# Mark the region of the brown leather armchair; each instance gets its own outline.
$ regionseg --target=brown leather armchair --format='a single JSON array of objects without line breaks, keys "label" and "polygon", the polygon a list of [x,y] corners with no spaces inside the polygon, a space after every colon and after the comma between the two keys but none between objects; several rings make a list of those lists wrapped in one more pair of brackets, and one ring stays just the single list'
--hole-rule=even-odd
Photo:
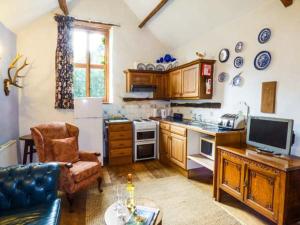
[{"label": "brown leather armchair", "polygon": [[[72,211],[73,198],[73,194],[81,190],[85,189],[98,180],[98,188],[100,192],[102,192],[101,187],[102,175],[102,171],[101,164],[98,159],[99,153],[91,153],[87,152],[79,151],[79,161],[74,163],[64,162],[58,162],[61,168],[60,172],[59,187],[60,190],[66,193],[68,200],[70,204],[70,208]],[[52,149],[52,139],[62,139],[72,137],[76,137],[78,147],[78,140],[79,130],[76,126],[66,123],[50,123],[48,124],[44,124],[31,128],[32,135],[36,148],[38,156],[40,162],[51,162],[55,161]]]}]

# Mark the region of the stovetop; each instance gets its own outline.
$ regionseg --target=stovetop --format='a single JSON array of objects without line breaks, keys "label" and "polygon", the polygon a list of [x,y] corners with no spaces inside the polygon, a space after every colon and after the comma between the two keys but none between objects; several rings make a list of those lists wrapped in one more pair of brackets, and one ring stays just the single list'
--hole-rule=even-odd
[{"label": "stovetop", "polygon": [[156,129],[157,123],[156,121],[148,119],[137,119],[133,120],[133,122],[135,129]]},{"label": "stovetop", "polygon": [[132,121],[138,123],[143,122],[154,122],[152,120],[148,119],[136,119]]}]

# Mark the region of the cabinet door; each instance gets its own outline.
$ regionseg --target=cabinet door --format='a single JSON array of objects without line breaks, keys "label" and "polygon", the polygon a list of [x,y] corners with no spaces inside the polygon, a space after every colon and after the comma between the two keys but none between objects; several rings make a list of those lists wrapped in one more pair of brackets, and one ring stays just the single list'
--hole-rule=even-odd
[{"label": "cabinet door", "polygon": [[243,170],[244,166],[243,165],[243,161],[237,156],[234,155],[230,153],[223,151],[221,153],[221,163],[220,167],[219,184],[222,189],[238,199],[242,200],[243,198],[243,175],[244,177]]},{"label": "cabinet door", "polygon": [[244,200],[247,205],[251,207],[260,212],[271,219],[277,220],[278,214],[279,198],[281,194],[285,194],[280,192],[280,172],[270,167],[265,166],[261,164],[249,162],[246,166],[245,183],[245,187]]},{"label": "cabinet door", "polygon": [[171,93],[171,97],[174,98],[178,98],[182,96],[182,79],[181,70],[177,70],[170,73],[170,81]]},{"label": "cabinet door", "polygon": [[170,157],[170,132],[166,131],[160,129],[160,139],[159,143],[160,149],[159,147],[160,155],[160,161],[164,163],[167,163],[169,161]]},{"label": "cabinet door", "polygon": [[132,84],[139,85],[152,85],[153,83],[153,74],[149,73],[131,73],[130,76],[130,82],[132,86]]},{"label": "cabinet door", "polygon": [[164,99],[165,97],[165,75],[161,74],[156,74],[154,80],[154,84],[156,85],[156,89],[154,93],[154,98],[157,99]]},{"label": "cabinet door", "polygon": [[195,65],[182,69],[182,97],[186,98],[190,98],[199,97],[199,81],[200,77],[199,68],[199,64],[198,64],[196,65]]},{"label": "cabinet door", "polygon": [[177,135],[171,133],[171,153],[170,157],[172,162],[184,169],[186,169],[186,138],[181,136]]},{"label": "cabinet door", "polygon": [[171,91],[170,78],[170,74],[166,74],[164,77],[164,85],[165,83],[164,92],[164,96],[166,99],[170,99],[171,97]]}]

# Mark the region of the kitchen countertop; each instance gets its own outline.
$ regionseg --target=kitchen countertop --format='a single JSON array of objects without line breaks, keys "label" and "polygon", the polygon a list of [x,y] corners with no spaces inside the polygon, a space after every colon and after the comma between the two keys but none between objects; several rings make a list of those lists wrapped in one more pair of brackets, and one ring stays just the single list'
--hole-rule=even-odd
[{"label": "kitchen countertop", "polygon": [[219,128],[216,124],[212,124],[203,122],[199,122],[186,119],[180,120],[175,120],[171,117],[169,117],[165,119],[163,119],[159,117],[151,117],[150,119],[166,123],[173,124],[177,126],[185,127],[187,129],[203,133],[214,136],[219,135],[225,134],[230,132],[232,133],[236,132],[237,133],[241,132],[243,130],[230,131],[232,130],[224,130]]}]

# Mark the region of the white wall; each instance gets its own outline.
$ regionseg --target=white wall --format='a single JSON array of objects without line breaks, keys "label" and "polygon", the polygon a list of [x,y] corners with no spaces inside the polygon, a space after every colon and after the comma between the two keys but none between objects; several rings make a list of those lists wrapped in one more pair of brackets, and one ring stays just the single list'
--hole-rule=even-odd
[{"label": "white wall", "polygon": [[18,139],[19,133],[19,123],[18,106],[19,108],[18,101],[18,89],[12,86],[10,90],[10,96],[5,96],[3,88],[3,80],[8,78],[7,75],[7,69],[9,65],[16,55],[16,35],[7,28],[0,22],[0,145],[5,143],[10,140],[14,140]]},{"label": "white wall", "polygon": [[[115,114],[119,113],[131,116],[143,116],[151,110],[149,103],[139,104],[129,104],[129,106],[122,106],[122,102],[121,98],[125,92],[125,77],[122,71],[128,68],[132,68],[134,61],[153,61],[159,56],[165,53],[165,47],[146,29],[140,30],[138,27],[139,21],[122,0],[78,0],[72,5],[70,15],[78,18],[120,24],[120,28],[114,28],[112,33],[111,72],[114,104],[105,106],[106,110],[106,115],[109,113]],[[20,134],[30,133],[29,128],[34,125],[49,121],[67,121],[72,122],[73,112],[70,110],[58,110],[54,109],[55,94],[55,54],[57,34],[57,25],[53,18],[54,13],[50,13],[40,18],[24,28],[17,33],[17,39],[18,51],[27,56],[32,65],[32,67],[27,77],[23,82],[25,87],[20,93]]]},{"label": "white wall", "polygon": [[[296,133],[296,143],[291,151],[295,154],[300,155],[300,108],[299,104],[300,94],[299,83],[300,85],[300,69],[299,65],[300,59],[300,1],[294,1],[294,4],[288,8],[284,8],[280,2],[276,1],[265,5],[253,12],[238,18],[233,22],[222,26],[210,32],[183,46],[181,46],[173,51],[174,55],[182,62],[190,61],[195,58],[195,52],[201,50],[206,52],[208,57],[217,59],[220,49],[225,48],[229,48],[231,52],[231,56],[228,62],[224,64],[217,62],[216,66],[214,86],[215,90],[213,100],[222,103],[222,110],[206,110],[178,109],[174,108],[175,111],[183,111],[188,117],[194,112],[205,114],[208,117],[212,116],[216,117],[224,112],[233,112],[237,110],[239,102],[244,101],[250,106],[251,115],[260,115],[272,117],[290,118],[295,120],[294,128]],[[260,113],[261,91],[261,86],[264,81],[278,81],[276,108],[276,114],[266,114]],[[272,62],[269,68],[264,71],[259,71],[254,68],[253,63],[256,54],[263,50],[267,50],[271,52],[272,56]],[[257,38],[259,31],[266,26],[272,29],[272,39],[267,43],[262,45],[258,43]],[[244,83],[242,87],[232,87],[230,82],[234,76],[241,71],[243,72]],[[238,55],[243,56],[246,64],[240,69],[235,69],[233,65],[233,60]],[[217,75],[222,72],[226,72],[230,74],[230,80],[222,84],[217,82]],[[235,45],[238,41],[242,41],[246,44],[245,49],[242,53],[238,54],[234,52]]]}]

